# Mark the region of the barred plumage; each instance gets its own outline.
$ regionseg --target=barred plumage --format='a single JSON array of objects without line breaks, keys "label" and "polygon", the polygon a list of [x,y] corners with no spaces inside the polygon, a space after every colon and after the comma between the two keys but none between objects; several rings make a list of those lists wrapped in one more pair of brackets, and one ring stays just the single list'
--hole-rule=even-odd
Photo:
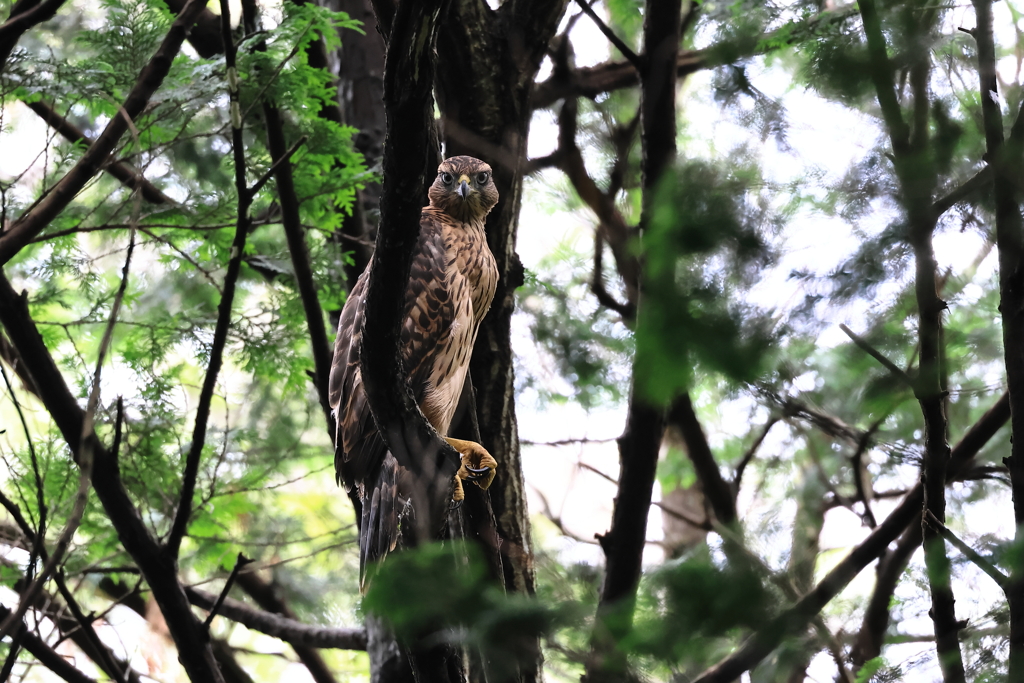
[{"label": "barred plumage", "polygon": [[[494,296],[498,274],[494,259],[487,245],[483,222],[499,198],[488,165],[476,158],[461,156],[444,160],[428,193],[431,202],[422,212],[419,239],[413,259],[407,291],[401,341],[403,360],[416,400],[429,421],[442,436],[447,434],[462,390],[479,326]],[[360,523],[361,579],[368,563],[382,559],[397,544],[399,515],[408,497],[408,474],[390,453],[376,430],[363,387],[359,364],[359,339],[371,262],[349,295],[341,315],[330,380],[330,404],[337,422],[335,466],[338,478],[351,488],[355,486],[364,507]],[[494,477],[495,461],[478,443],[448,439],[463,456],[463,466],[456,480],[456,499],[461,500],[461,478],[471,477],[466,467],[490,469],[476,482],[486,488]]]}]

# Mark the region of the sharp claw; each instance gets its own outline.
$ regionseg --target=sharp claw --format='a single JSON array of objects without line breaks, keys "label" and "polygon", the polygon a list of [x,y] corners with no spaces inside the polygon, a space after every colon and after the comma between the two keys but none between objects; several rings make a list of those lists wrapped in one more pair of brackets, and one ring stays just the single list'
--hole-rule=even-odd
[{"label": "sharp claw", "polygon": [[489,472],[492,469],[488,467],[478,468],[473,468],[466,466],[467,471],[476,476],[480,476]]},{"label": "sharp claw", "polygon": [[449,508],[449,512],[453,512],[460,509],[464,502],[464,498],[463,500],[453,501],[452,502]]}]

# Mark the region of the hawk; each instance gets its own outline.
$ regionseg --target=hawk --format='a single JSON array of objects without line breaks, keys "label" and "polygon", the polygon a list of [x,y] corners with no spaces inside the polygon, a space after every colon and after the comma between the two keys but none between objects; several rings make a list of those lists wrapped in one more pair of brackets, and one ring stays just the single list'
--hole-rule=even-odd
[{"label": "hawk", "polygon": [[[402,361],[417,403],[429,422],[443,437],[447,434],[462,391],[479,326],[494,297],[498,275],[495,260],[486,243],[484,219],[499,199],[490,166],[474,157],[458,156],[444,160],[428,193],[430,204],[423,209],[405,297],[401,343]],[[339,322],[329,386],[329,402],[336,421],[335,466],[338,479],[359,495],[363,507],[360,523],[360,576],[363,581],[368,563],[383,559],[397,545],[399,520],[410,499],[411,475],[389,452],[373,420],[361,378],[359,344],[371,261],[346,300]],[[453,500],[457,506],[463,499],[462,479],[470,479],[486,490],[495,476],[496,460],[476,442],[445,438],[462,455],[462,464],[455,478]]]}]

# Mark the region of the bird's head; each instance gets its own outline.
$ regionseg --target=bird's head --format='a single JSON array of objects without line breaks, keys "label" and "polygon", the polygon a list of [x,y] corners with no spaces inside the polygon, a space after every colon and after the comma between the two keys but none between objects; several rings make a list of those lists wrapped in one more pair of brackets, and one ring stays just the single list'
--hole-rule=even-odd
[{"label": "bird's head", "polygon": [[498,193],[493,180],[491,167],[486,163],[473,157],[465,156],[457,156],[444,160],[438,168],[438,175],[428,192],[431,205],[462,221],[473,221],[484,218],[498,201]]}]

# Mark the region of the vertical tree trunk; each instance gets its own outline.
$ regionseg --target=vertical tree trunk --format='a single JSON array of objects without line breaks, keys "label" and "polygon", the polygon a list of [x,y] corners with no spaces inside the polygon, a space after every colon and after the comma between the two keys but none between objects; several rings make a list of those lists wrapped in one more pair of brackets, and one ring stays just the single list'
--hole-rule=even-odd
[{"label": "vertical tree trunk", "polygon": [[[625,654],[617,649],[617,643],[631,628],[635,596],[641,573],[648,514],[665,420],[665,408],[653,405],[643,396],[643,389],[635,384],[631,388],[626,428],[619,440],[620,464],[619,483],[610,532],[600,540],[606,557],[606,568],[584,681],[591,683],[620,680],[628,674]],[[655,188],[674,159],[676,150],[676,65],[682,26],[682,0],[648,0],[643,30],[645,51],[641,59],[641,118],[643,208],[640,231],[648,224]],[[638,317],[643,315],[643,276],[641,272]]]},{"label": "vertical tree trunk", "polygon": [[[996,75],[991,0],[975,0],[977,26],[974,33],[978,48],[980,93],[989,163],[994,170],[993,187],[1000,272],[1000,311],[1002,315],[1003,343],[1011,410],[1011,456],[1004,461],[1010,472],[1016,529],[1015,542],[1019,548],[1024,541],[1024,223],[1014,178],[1018,171],[1024,142],[1024,116],[1019,112],[1008,141],[1004,136],[1001,110],[997,102],[998,82]],[[1012,567],[1006,592],[1010,611],[1010,648],[1008,680],[1014,683],[1024,682],[1024,564],[1018,559]]]},{"label": "vertical tree trunk", "polygon": [[[487,238],[499,271],[498,286],[491,308],[482,324],[471,361],[471,376],[477,399],[477,414],[482,443],[500,463],[488,493],[497,525],[505,587],[510,591],[528,594],[535,593],[535,574],[514,400],[513,354],[511,347],[511,320],[515,304],[515,291],[523,282],[523,269],[515,250],[523,181],[522,165],[532,111],[529,98],[536,73],[567,4],[566,0],[510,0],[494,11],[481,0],[454,0],[438,37],[439,65],[436,90],[447,156],[467,154],[489,161],[494,170],[494,177],[501,199],[487,220]],[[535,642],[530,660],[520,663],[520,680],[525,682],[541,680],[541,656],[539,644]]]}]

